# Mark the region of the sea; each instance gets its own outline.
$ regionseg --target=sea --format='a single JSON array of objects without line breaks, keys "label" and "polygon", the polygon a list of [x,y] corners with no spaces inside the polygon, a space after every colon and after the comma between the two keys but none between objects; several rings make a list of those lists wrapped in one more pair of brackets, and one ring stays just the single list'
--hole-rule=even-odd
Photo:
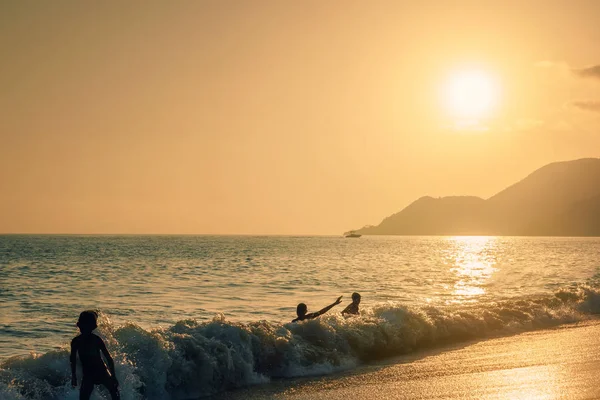
[{"label": "sea", "polygon": [[[593,319],[600,313],[600,238],[536,237],[364,236],[358,239],[333,236],[192,236],[0,235],[0,399],[77,399],[78,391],[70,386],[69,341],[79,333],[75,324],[81,310],[97,310],[99,317],[98,333],[114,357],[122,399],[197,399],[246,387],[305,376],[319,376],[349,370],[377,360],[474,339],[480,340]],[[304,302],[312,313],[334,302],[341,295],[342,303],[317,319],[294,324],[297,303]],[[361,293],[360,316],[345,317],[339,312],[351,302],[352,292]],[[108,398],[107,392],[95,391],[94,398]]]}]

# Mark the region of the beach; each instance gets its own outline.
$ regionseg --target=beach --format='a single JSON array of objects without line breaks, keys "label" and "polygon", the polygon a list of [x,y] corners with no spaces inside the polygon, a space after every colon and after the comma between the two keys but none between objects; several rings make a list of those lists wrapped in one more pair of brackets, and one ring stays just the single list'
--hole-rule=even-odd
[{"label": "beach", "polygon": [[[81,310],[98,310],[98,334],[114,358],[122,399],[196,399],[209,396],[217,398],[354,398],[493,398],[495,394],[509,398],[529,392],[528,398],[543,398],[526,390],[553,390],[560,395],[581,388],[584,397],[593,389],[586,371],[599,360],[595,347],[600,336],[595,320],[600,312],[600,275],[597,262],[600,242],[597,238],[428,237],[367,237],[356,242],[336,237],[123,236],[0,236],[0,260],[5,284],[0,293],[0,399],[76,399],[79,391],[70,386],[69,343],[79,332],[75,323]],[[307,303],[310,312],[318,311],[344,293],[343,304],[312,320],[292,324],[298,302]],[[355,290],[361,294],[360,317],[345,318],[341,313]]]},{"label": "beach", "polygon": [[320,378],[281,382],[236,392],[217,397],[229,400],[248,399],[324,399],[331,400],[362,399],[584,399],[600,399],[600,385],[597,380],[600,373],[600,320],[594,320],[546,330],[528,332],[512,336],[496,338],[417,353],[365,366],[349,372]]}]

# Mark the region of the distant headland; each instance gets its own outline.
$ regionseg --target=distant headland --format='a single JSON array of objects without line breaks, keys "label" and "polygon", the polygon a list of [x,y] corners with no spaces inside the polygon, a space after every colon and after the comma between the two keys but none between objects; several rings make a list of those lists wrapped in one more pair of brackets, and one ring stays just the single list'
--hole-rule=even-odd
[{"label": "distant headland", "polygon": [[401,211],[386,218],[378,226],[367,226],[356,230],[356,234],[371,235],[504,235],[527,236],[600,236],[600,158],[587,158],[578,160],[551,163],[535,171],[525,178],[488,199],[471,196],[456,196],[437,198],[426,196],[415,201]]}]

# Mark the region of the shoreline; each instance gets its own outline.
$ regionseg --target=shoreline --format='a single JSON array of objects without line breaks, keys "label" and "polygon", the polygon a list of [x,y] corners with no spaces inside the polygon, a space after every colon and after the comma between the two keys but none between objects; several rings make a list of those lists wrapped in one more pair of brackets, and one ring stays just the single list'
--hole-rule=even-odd
[{"label": "shoreline", "polygon": [[340,400],[369,398],[376,399],[554,399],[562,398],[577,399],[600,398],[600,386],[594,383],[600,373],[600,319],[564,325],[555,328],[525,332],[514,335],[467,342],[411,354],[361,366],[355,369],[326,376],[274,381],[270,383],[221,394],[206,399],[240,400],[245,399],[315,399]]}]

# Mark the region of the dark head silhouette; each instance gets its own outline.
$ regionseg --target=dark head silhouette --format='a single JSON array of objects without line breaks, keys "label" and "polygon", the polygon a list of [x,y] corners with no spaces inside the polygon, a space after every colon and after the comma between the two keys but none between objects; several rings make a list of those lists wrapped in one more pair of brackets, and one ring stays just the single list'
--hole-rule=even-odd
[{"label": "dark head silhouette", "polygon": [[94,311],[83,311],[80,315],[78,320],[77,325],[83,334],[90,334],[93,330],[97,328],[97,320],[98,314]]},{"label": "dark head silhouette", "polygon": [[361,297],[359,293],[355,292],[352,295],[352,299],[353,303],[359,304],[361,300]]},{"label": "dark head silhouette", "polygon": [[297,306],[297,315],[299,319],[304,319],[304,318],[307,313],[307,305],[304,303],[299,303]]}]

